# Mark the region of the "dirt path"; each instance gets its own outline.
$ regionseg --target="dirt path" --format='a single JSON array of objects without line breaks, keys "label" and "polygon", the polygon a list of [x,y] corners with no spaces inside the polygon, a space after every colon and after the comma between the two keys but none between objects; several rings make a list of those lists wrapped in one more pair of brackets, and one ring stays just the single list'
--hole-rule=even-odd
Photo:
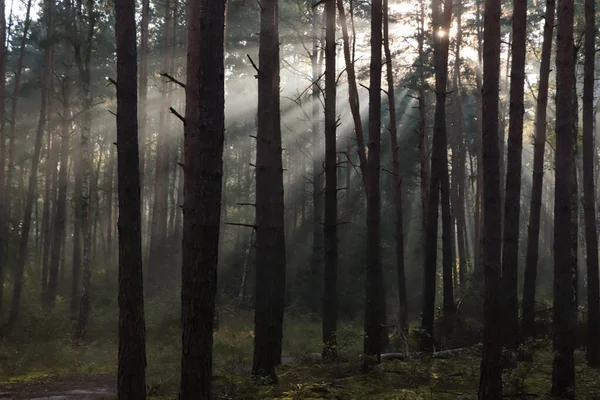
[{"label": "dirt path", "polygon": [[0,400],[99,400],[112,399],[116,397],[116,383],[113,375],[72,375],[63,377],[49,377],[35,380],[28,382],[20,382],[9,384],[0,384]]}]

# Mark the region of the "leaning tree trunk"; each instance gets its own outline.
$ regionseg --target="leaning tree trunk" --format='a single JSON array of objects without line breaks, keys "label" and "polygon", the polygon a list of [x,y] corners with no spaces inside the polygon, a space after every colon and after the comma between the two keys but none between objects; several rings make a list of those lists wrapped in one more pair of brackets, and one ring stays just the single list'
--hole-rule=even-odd
[{"label": "leaning tree trunk", "polygon": [[600,294],[598,266],[598,237],[597,233],[594,182],[594,154],[595,150],[594,125],[595,52],[596,25],[595,20],[595,2],[591,0],[585,0],[585,42],[584,47],[585,53],[583,99],[583,180],[585,224],[587,263],[587,277],[588,335],[586,359],[590,367],[600,367],[600,362],[600,310]]},{"label": "leaning tree trunk", "polygon": [[556,128],[555,179],[554,232],[554,299],[553,316],[554,326],[553,345],[554,357],[551,394],[562,398],[575,399],[574,352],[574,329],[577,318],[572,304],[576,301],[574,297],[573,276],[571,261],[571,249],[570,240],[565,240],[565,235],[569,235],[572,226],[571,205],[573,190],[572,168],[573,162],[573,113],[574,63],[573,28],[574,0],[561,0],[558,9],[556,72]]},{"label": "leaning tree trunk", "polygon": [[547,125],[546,120],[547,110],[550,63],[553,35],[555,7],[555,0],[546,0],[546,7],[538,91],[536,107],[534,149],[533,172],[529,218],[525,269],[523,287],[522,314],[522,339],[525,340],[534,336],[535,308],[535,299],[537,272],[539,253],[540,229],[544,168],[544,157]]},{"label": "leaning tree trunk", "polygon": [[322,322],[323,334],[323,359],[332,360],[337,357],[337,342],[336,338],[337,324],[337,279],[338,257],[337,204],[337,157],[336,130],[337,126],[336,113],[336,88],[337,84],[336,69],[336,41],[335,37],[336,25],[336,0],[326,0],[325,5],[326,30],[325,63],[325,187],[324,253],[325,257],[323,295],[323,318]]},{"label": "leaning tree trunk", "polygon": [[397,129],[394,79],[392,67],[392,56],[390,48],[389,29],[389,13],[388,0],[383,0],[383,43],[385,54],[387,87],[390,121],[389,126],[389,130],[391,142],[392,160],[392,171],[394,187],[394,205],[396,217],[395,230],[396,258],[396,264],[398,288],[399,309],[398,314],[398,324],[402,332],[408,332],[407,320],[408,318],[404,255],[404,243],[402,205],[402,194],[398,155],[399,149],[397,137]]},{"label": "leaning tree trunk", "polygon": [[118,396],[120,400],[144,400],[146,396],[145,377],[146,359],[142,262],[140,168],[137,127],[137,65],[135,11],[135,0],[115,0],[115,24],[117,67],[117,147],[119,219],[118,223],[119,261],[119,315],[118,380]]},{"label": "leaning tree trunk", "polygon": [[286,263],[285,255],[283,177],[279,87],[280,80],[279,53],[278,0],[262,0],[261,5],[261,21],[259,53],[258,94],[258,121],[256,167],[256,269],[255,332],[252,374],[271,382],[276,381],[275,366],[281,363]]},{"label": "leaning tree trunk", "polygon": [[365,290],[366,288],[364,330],[365,334],[364,343],[364,353],[368,356],[380,356],[386,343],[387,331],[381,327],[386,324],[386,309],[383,270],[381,262],[381,237],[380,229],[381,221],[380,174],[381,142],[381,80],[382,58],[382,0],[373,0],[371,14],[371,48],[369,102],[369,116],[368,159],[367,172],[368,176],[367,201],[366,275]]},{"label": "leaning tree trunk", "polygon": [[483,77],[482,104],[483,130],[482,134],[483,210],[483,227],[482,231],[483,247],[484,299],[484,335],[483,356],[481,364],[478,398],[482,400],[502,400],[502,368],[501,303],[498,297],[501,292],[501,209],[500,186],[500,154],[498,145],[499,135],[499,92],[500,70],[500,50],[501,34],[500,30],[501,0],[486,0],[484,13],[483,50]]},{"label": "leaning tree trunk", "polygon": [[[23,219],[18,249],[16,269],[15,269],[12,301],[10,313],[6,331],[10,333],[19,316],[21,298],[25,267],[27,263],[28,253],[28,243],[32,216],[34,197],[36,193],[36,187],[38,176],[38,169],[40,160],[40,156],[47,116],[47,110],[50,93],[54,63],[54,49],[53,40],[49,40],[44,53],[44,66],[41,79],[41,92],[40,97],[41,101],[39,118],[35,138],[34,151],[32,157],[32,161],[25,203]],[[47,29],[47,38],[51,38],[54,33],[54,0],[47,0],[45,4],[47,16],[49,15]]]},{"label": "leaning tree trunk", "polygon": [[513,40],[511,48],[512,54],[510,89],[509,130],[507,153],[503,235],[502,260],[502,273],[505,314],[504,347],[511,352],[516,352],[519,343],[518,324],[518,274],[521,183],[524,104],[525,66],[526,56],[526,22],[527,0],[514,0],[514,5],[512,31]]}]

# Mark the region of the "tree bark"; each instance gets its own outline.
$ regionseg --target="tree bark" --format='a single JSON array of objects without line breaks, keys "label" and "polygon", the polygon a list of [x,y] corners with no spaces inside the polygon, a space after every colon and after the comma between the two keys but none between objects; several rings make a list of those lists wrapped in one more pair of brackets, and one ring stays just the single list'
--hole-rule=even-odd
[{"label": "tree bark", "polygon": [[574,81],[573,77],[574,63],[573,29],[574,11],[574,0],[560,0],[558,4],[558,19],[556,67],[556,121],[555,186],[554,225],[554,304],[553,313],[554,327],[553,344],[554,356],[551,394],[562,398],[575,399],[574,385],[574,331],[576,316],[573,305],[576,301],[574,297],[574,274],[572,268],[570,240],[565,240],[565,235],[569,235],[572,227],[571,210],[574,186],[572,177],[573,155],[573,95]]},{"label": "tree bark", "polygon": [[501,39],[500,28],[501,0],[485,0],[483,43],[483,67],[482,112],[484,127],[482,134],[483,212],[483,227],[482,231],[483,247],[484,297],[484,343],[478,395],[479,400],[502,400],[502,365],[501,304],[498,298],[501,287],[501,216],[500,177],[499,122],[500,43]]},{"label": "tree bark", "polygon": [[5,280],[4,271],[6,262],[6,258],[8,237],[7,205],[9,204],[9,199],[6,193],[5,179],[6,157],[6,103],[6,63],[7,59],[6,38],[7,34],[5,14],[5,0],[0,0],[0,315],[4,310],[4,304],[3,300],[4,294],[4,284]]},{"label": "tree bark", "polygon": [[449,33],[451,18],[451,3],[447,2],[442,11],[442,1],[437,1],[432,4],[432,17],[434,33],[434,53],[436,69],[436,103],[432,149],[431,168],[426,215],[427,227],[426,233],[424,279],[424,296],[421,326],[423,333],[421,347],[424,351],[433,351],[434,345],[434,310],[435,306],[438,233],[439,204],[441,199],[442,205],[443,285],[443,303],[444,315],[451,315],[454,311],[452,271],[452,256],[451,221],[449,209],[449,188],[447,154],[446,113],[445,114],[448,67]]},{"label": "tree bark", "polygon": [[585,0],[585,39],[584,48],[585,52],[583,98],[583,174],[585,227],[587,262],[587,282],[588,334],[586,360],[589,366],[596,368],[600,366],[600,328],[600,294],[598,266],[598,245],[594,182],[594,151],[596,147],[594,136],[594,119],[595,57],[595,39],[596,35],[595,4],[594,0]]},{"label": "tree bark", "polygon": [[[183,259],[182,276],[182,361],[180,395],[181,400],[211,399],[213,329],[214,325],[218,259],[223,167],[223,147],[225,127],[224,106],[224,37],[226,0],[196,0],[188,2],[188,43],[184,153]],[[278,85],[272,88],[278,95]]]},{"label": "tree bark", "polygon": [[280,81],[278,11],[278,0],[262,0],[261,5],[261,21],[259,53],[258,94],[258,122],[256,168],[256,270],[255,335],[252,374],[269,382],[276,382],[275,366],[281,362],[286,263],[285,257],[283,179],[279,86]]},{"label": "tree bark", "polygon": [[546,122],[550,65],[553,35],[555,7],[555,0],[546,0],[546,6],[538,92],[536,104],[534,150],[533,171],[529,218],[525,269],[523,287],[522,314],[522,331],[523,341],[534,336],[535,310],[535,299],[537,272],[537,267],[539,255],[540,229],[543,185],[544,162],[547,122]]},{"label": "tree bark", "polygon": [[[92,163],[91,156],[91,145],[90,138],[92,122],[92,101],[90,64],[96,21],[94,0],[85,0],[86,19],[78,22],[87,28],[87,32],[79,32],[78,35],[83,35],[83,41],[78,37],[74,42],[76,64],[79,71],[80,82],[82,86],[83,106],[80,147],[81,155],[81,208],[77,211],[79,212],[83,245],[82,267],[83,273],[82,288],[79,305],[75,335],[76,340],[81,340],[85,338],[89,314],[91,290],[91,234],[90,201],[90,179]],[[83,4],[79,3],[76,18],[83,19]]]},{"label": "tree bark", "polygon": [[504,214],[502,260],[502,273],[505,313],[504,347],[511,352],[516,352],[519,342],[518,321],[518,273],[521,188],[524,103],[524,87],[525,81],[527,0],[514,0],[514,6],[512,24],[512,35],[513,39],[511,48],[512,56],[510,88],[509,133],[507,151],[505,197],[504,206],[505,210]]},{"label": "tree bark", "polygon": [[371,50],[369,96],[369,123],[367,179],[367,227],[366,250],[365,314],[364,325],[365,336],[364,341],[364,354],[372,356],[380,356],[386,343],[387,331],[381,327],[386,324],[386,309],[383,270],[381,263],[381,234],[380,230],[381,220],[380,176],[381,140],[381,93],[382,47],[382,0],[373,0],[371,10]]},{"label": "tree bark", "polygon": [[137,66],[135,4],[135,0],[115,0],[115,21],[117,72],[117,147],[119,220],[118,222],[119,262],[119,320],[118,373],[118,400],[142,400],[146,399],[145,374],[146,362],[144,308],[142,265],[141,214],[140,179],[140,166],[138,140],[137,105]]},{"label": "tree bark", "polygon": [[[312,36],[313,44],[311,57],[312,77],[312,111],[311,118],[312,140],[312,163],[313,203],[313,245],[311,279],[313,287],[318,295],[312,296],[311,304],[311,310],[314,314],[318,314],[321,308],[320,299],[322,295],[321,280],[320,278],[324,260],[324,235],[322,222],[323,214],[323,202],[322,159],[322,132],[319,126],[319,118],[321,114],[319,97],[321,89],[319,83],[321,72],[321,65],[319,61],[320,47],[319,32],[321,28],[319,21],[320,16],[318,11],[318,7],[312,7]],[[250,243],[254,242],[252,237]],[[247,262],[243,261],[246,267]]]},{"label": "tree bark", "polygon": [[395,91],[392,63],[392,56],[390,48],[389,27],[389,13],[388,0],[383,0],[383,41],[386,64],[386,73],[389,110],[390,121],[388,129],[390,134],[392,157],[392,169],[394,188],[394,205],[396,217],[395,228],[396,262],[398,293],[399,304],[398,305],[398,324],[402,332],[408,332],[407,319],[408,319],[404,253],[403,213],[402,198],[402,189],[399,168],[399,147],[397,137],[397,129]]},{"label": "tree bark", "polygon": [[335,37],[336,25],[336,0],[326,0],[325,5],[326,32],[325,49],[325,179],[326,183],[325,192],[324,251],[325,258],[324,271],[323,300],[323,318],[322,322],[323,336],[323,359],[332,361],[337,355],[337,341],[336,337],[337,325],[337,279],[338,257],[337,205],[337,149],[336,130],[337,126],[336,113],[336,88],[337,84],[336,67],[336,41]]}]

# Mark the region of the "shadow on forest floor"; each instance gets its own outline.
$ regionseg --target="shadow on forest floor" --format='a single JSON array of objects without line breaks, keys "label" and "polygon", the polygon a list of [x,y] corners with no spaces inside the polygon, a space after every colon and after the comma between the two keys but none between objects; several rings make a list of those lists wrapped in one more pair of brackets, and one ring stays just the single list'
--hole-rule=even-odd
[{"label": "shadow on forest floor", "polygon": [[[278,368],[279,383],[272,386],[260,386],[253,383],[248,373],[252,358],[253,335],[251,314],[222,313],[221,329],[214,334],[214,400],[254,400],[265,399],[296,400],[307,399],[346,400],[457,400],[476,399],[481,355],[480,345],[447,357],[415,357],[405,361],[384,361],[364,374],[360,355],[362,344],[362,327],[359,322],[339,324],[338,333],[339,363],[323,364],[311,357],[311,353],[320,349],[321,323],[310,318],[285,318],[283,350],[288,362]],[[113,320],[97,318],[93,336],[84,344],[77,345],[69,339],[68,330],[55,328],[43,319],[28,323],[19,337],[3,341],[0,346],[0,399],[93,400],[116,399],[117,345],[113,338],[115,328]],[[171,318],[148,318],[147,381],[149,399],[177,399],[180,359],[179,315],[175,312]],[[505,371],[504,378],[506,399],[549,399],[552,362],[549,340],[541,340],[532,363],[519,363],[515,369]],[[577,400],[600,400],[600,372],[584,366],[584,352],[576,351]],[[413,343],[396,349],[409,347],[409,352],[415,348]],[[48,330],[48,334],[39,338],[39,331]]]},{"label": "shadow on forest floor", "polygon": [[[274,399],[287,400],[314,399],[349,400],[384,400],[475,399],[479,375],[479,350],[475,349],[454,357],[442,359],[431,358],[385,361],[374,367],[367,373],[362,372],[360,360],[326,364],[298,359],[296,363],[283,365],[278,369],[279,383],[272,386],[256,386],[246,374],[228,374],[215,377],[215,400],[243,400]],[[0,399],[73,400],[96,400],[116,398],[114,374],[90,374],[16,376],[0,381]],[[504,378],[505,389],[504,397],[508,399],[551,399],[548,395],[551,375],[550,352],[540,352],[533,363],[519,363],[515,369],[505,371]],[[577,399],[594,400],[600,399],[600,372],[582,366],[577,368]],[[165,381],[160,386],[150,383],[148,389],[151,399],[176,399],[177,384]]]}]

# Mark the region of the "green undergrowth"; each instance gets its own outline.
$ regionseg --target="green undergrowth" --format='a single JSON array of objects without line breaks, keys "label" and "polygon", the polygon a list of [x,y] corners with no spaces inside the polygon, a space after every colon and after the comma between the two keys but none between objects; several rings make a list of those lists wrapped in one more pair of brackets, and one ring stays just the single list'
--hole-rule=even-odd
[{"label": "green undergrowth", "polygon": [[[269,386],[258,385],[249,377],[253,348],[253,314],[221,306],[219,314],[219,328],[214,337],[214,351],[215,399],[228,400],[255,400],[264,399],[297,400],[304,399],[359,400],[476,399],[481,354],[480,347],[443,359],[424,357],[416,357],[407,361],[386,361],[364,373],[360,354],[362,346],[362,327],[358,321],[341,324],[338,331],[338,346],[340,361],[329,364],[315,362],[310,353],[320,352],[320,321],[308,317],[294,316],[286,319],[284,329],[284,355],[295,359],[295,363],[282,365],[278,369],[279,383]],[[17,335],[4,339],[0,346],[0,387],[10,385],[33,385],[43,386],[42,382],[68,380],[71,376],[106,377],[96,382],[114,384],[117,361],[116,321],[114,311],[96,311],[91,320],[90,332],[85,342],[78,344],[71,340],[69,318],[61,318],[60,310],[52,316],[31,312],[23,318]],[[147,309],[147,341],[147,381],[149,398],[157,400],[176,399],[180,365],[180,336],[178,324],[179,311],[165,302],[157,302]],[[547,340],[537,346],[533,363],[518,363],[516,368],[504,371],[505,399],[548,399],[553,360]],[[583,352],[577,351],[577,399],[600,400],[600,373],[584,366]],[[414,350],[414,343],[396,343],[397,351]]]}]

